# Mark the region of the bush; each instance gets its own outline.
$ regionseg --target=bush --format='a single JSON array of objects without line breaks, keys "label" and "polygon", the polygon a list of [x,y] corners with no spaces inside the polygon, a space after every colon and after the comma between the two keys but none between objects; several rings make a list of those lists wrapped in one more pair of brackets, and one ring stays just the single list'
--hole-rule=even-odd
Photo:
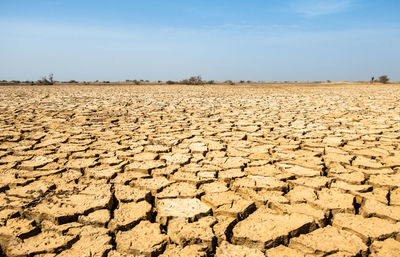
[{"label": "bush", "polygon": [[383,83],[384,84],[388,83],[389,81],[389,77],[387,75],[383,75],[379,77],[379,82]]},{"label": "bush", "polygon": [[167,82],[166,80],[166,84],[170,85],[177,84],[179,83],[175,81],[168,80]]},{"label": "bush", "polygon": [[53,75],[51,72],[48,76],[47,78],[46,76],[42,77],[42,79],[37,81],[38,84],[47,85],[52,85],[54,84]]},{"label": "bush", "polygon": [[210,85],[215,83],[215,81],[213,80],[211,80],[207,82],[207,84],[211,84]]},{"label": "bush", "polygon": [[198,85],[205,84],[205,83],[202,79],[200,75],[196,76],[193,76],[188,79],[185,79],[180,82],[181,84],[190,85]]}]

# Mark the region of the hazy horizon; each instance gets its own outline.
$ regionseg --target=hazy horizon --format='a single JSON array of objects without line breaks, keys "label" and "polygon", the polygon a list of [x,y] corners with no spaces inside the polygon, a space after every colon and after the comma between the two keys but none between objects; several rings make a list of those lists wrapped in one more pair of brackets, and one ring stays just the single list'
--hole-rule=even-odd
[{"label": "hazy horizon", "polygon": [[236,0],[230,1],[189,0],[169,1],[104,1],[48,0],[40,1],[17,0],[0,2],[0,32],[2,36],[0,43],[0,80],[37,80],[52,72],[55,80],[103,81],[148,80],[152,81],[179,80],[200,74],[205,80],[300,81],[367,81],[373,76],[388,75],[392,81],[400,81],[399,67],[400,51],[400,18],[398,14],[400,1],[346,0],[279,0],[242,2]]}]

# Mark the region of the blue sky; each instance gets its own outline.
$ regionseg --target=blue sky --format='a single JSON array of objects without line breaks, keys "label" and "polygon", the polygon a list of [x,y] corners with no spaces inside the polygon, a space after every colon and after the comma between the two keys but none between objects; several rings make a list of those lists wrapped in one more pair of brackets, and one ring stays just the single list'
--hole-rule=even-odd
[{"label": "blue sky", "polygon": [[208,80],[320,80],[369,80],[371,76],[386,74],[393,80],[400,80],[400,1],[376,0],[252,0],[247,1],[229,0],[151,0],[145,1],[107,0],[0,0],[0,79],[36,80],[52,71],[56,80],[124,80],[128,79],[179,80],[194,75],[199,75]]}]

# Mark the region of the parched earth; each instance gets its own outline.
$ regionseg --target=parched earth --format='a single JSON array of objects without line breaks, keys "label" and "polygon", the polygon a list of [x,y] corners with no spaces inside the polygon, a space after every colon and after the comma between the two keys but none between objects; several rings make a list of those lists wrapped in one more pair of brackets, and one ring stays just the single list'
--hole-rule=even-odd
[{"label": "parched earth", "polygon": [[290,256],[400,256],[400,85],[369,85],[237,86],[22,86],[0,87],[0,256],[106,256],[110,257],[129,256],[266,256],[271,257]]}]

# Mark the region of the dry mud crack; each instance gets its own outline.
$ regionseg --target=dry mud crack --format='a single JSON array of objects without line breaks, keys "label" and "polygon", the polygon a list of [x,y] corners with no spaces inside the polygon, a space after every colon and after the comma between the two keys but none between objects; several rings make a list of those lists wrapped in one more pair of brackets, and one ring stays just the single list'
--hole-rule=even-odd
[{"label": "dry mud crack", "polygon": [[235,86],[52,86],[0,87],[0,256],[39,256],[44,257],[67,256],[238,256],[400,256],[400,86],[391,85]]}]

